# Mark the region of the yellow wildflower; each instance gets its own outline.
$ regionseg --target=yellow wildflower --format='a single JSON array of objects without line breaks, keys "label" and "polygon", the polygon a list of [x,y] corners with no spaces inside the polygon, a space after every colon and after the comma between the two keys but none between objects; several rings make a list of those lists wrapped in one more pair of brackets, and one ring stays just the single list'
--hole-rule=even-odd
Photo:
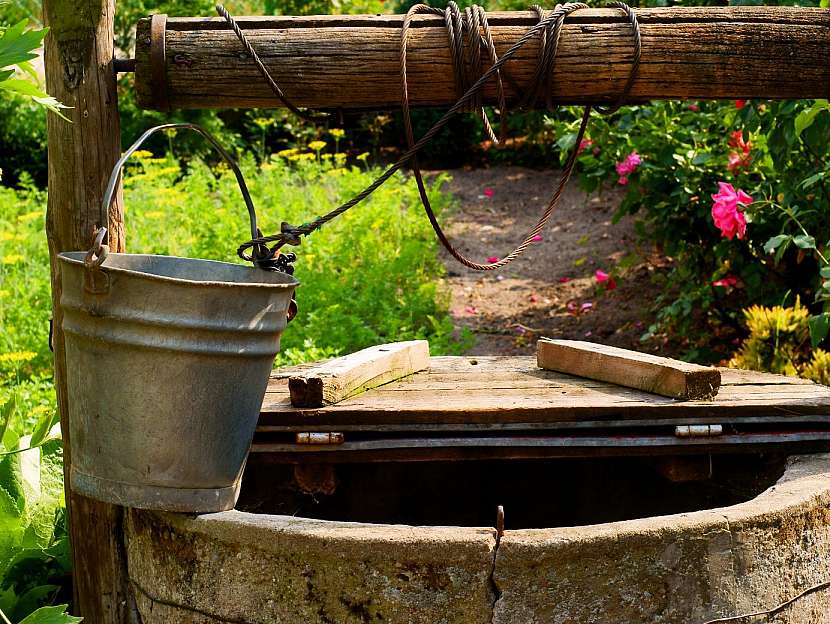
[{"label": "yellow wildflower", "polygon": [[315,151],[319,151],[323,149],[326,145],[326,142],[318,140],[317,141],[313,141],[309,143],[309,148]]},{"label": "yellow wildflower", "polygon": [[341,163],[345,161],[347,157],[346,153],[341,153],[339,152],[334,154],[334,158],[336,162]]},{"label": "yellow wildflower", "polygon": [[154,211],[149,211],[145,213],[145,217],[152,219],[158,219],[164,217],[165,212],[156,210]]},{"label": "yellow wildflower", "polygon": [[253,120],[256,125],[263,129],[267,128],[275,123],[275,120],[272,118],[268,118],[258,117]]},{"label": "yellow wildflower", "polygon": [[321,155],[322,160],[331,160],[333,157],[333,155],[329,153],[327,153]]},{"label": "yellow wildflower", "polygon": [[133,155],[136,159],[141,160],[152,158],[153,155],[152,152],[145,150],[138,150],[133,153]]},{"label": "yellow wildflower", "polygon": [[334,128],[329,130],[329,134],[336,139],[339,139],[344,137],[346,132],[342,129],[338,128]]},{"label": "yellow wildflower", "polygon": [[280,151],[276,153],[276,156],[285,158],[289,158],[294,155],[298,153],[298,151],[295,147],[290,149],[285,149]]},{"label": "yellow wildflower", "polygon": [[17,220],[22,223],[24,222],[28,222],[43,216],[44,213],[40,211],[35,211],[27,213],[18,216]]},{"label": "yellow wildflower", "polygon": [[25,258],[21,255],[17,254],[11,254],[2,257],[2,264],[8,265],[15,264],[22,261]]},{"label": "yellow wildflower", "polygon": [[26,362],[33,359],[38,355],[34,352],[26,351],[20,352],[11,352],[0,354],[0,363],[7,363]]},{"label": "yellow wildflower", "polygon": [[315,154],[309,153],[303,153],[301,154],[296,154],[290,157],[289,156],[289,160],[293,161],[297,161],[312,160],[316,158]]},{"label": "yellow wildflower", "polygon": [[364,161],[364,162],[369,158],[369,154],[368,152],[364,152],[356,157],[358,159],[356,160]]},{"label": "yellow wildflower", "polygon": [[[327,175],[333,176],[337,176],[347,172],[347,169],[341,167],[335,168],[328,170]],[[304,256],[303,259],[306,260],[306,256]]]}]

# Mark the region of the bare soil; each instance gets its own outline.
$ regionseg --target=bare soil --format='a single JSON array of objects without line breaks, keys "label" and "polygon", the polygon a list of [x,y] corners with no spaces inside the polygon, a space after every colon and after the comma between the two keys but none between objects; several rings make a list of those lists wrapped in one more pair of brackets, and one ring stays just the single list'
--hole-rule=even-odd
[{"label": "bare soil", "polygon": [[[600,194],[587,195],[572,179],[540,240],[511,265],[497,271],[477,272],[466,268],[442,250],[452,294],[451,310],[457,326],[471,330],[477,339],[469,354],[529,355],[535,352],[535,340],[541,336],[586,340],[673,355],[669,345],[642,342],[640,338],[654,319],[654,300],[661,290],[654,278],[667,263],[652,249],[640,246],[635,233],[633,217],[627,216],[614,223],[613,218],[621,199],[621,189],[612,189]],[[535,224],[557,184],[559,171],[540,171],[516,167],[495,167],[484,169],[453,170],[447,188],[456,198],[457,208],[448,217],[446,228],[452,241],[464,254],[478,261],[506,255]],[[595,274],[598,269],[611,275],[617,287],[612,289],[598,282]]]}]

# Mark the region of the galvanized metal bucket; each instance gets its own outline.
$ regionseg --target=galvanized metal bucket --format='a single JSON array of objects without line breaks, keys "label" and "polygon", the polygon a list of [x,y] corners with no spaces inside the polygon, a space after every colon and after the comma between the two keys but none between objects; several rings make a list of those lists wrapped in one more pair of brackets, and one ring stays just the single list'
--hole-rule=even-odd
[{"label": "galvanized metal bucket", "polygon": [[[71,487],[83,495],[124,506],[185,512],[211,512],[233,508],[239,492],[240,480],[270,373],[292,301],[296,280],[288,274],[221,262],[164,256],[107,253],[105,246],[100,251],[59,253],[62,286],[61,303],[65,343],[71,450]],[[108,206],[124,161],[154,129],[143,136],[116,165],[104,204]],[[238,178],[247,202],[251,201],[240,174]],[[249,203],[253,233],[256,229],[253,206]]]}]

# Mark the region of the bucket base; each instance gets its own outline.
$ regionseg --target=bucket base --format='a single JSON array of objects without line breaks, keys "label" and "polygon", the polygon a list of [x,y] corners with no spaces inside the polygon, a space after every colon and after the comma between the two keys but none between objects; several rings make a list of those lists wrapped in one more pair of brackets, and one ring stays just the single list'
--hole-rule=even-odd
[{"label": "bucket base", "polygon": [[239,494],[241,479],[237,480],[232,486],[217,488],[182,488],[147,485],[136,485],[89,475],[79,471],[72,467],[70,473],[70,481],[72,490],[87,497],[127,507],[175,512],[202,513],[218,512],[233,509]]}]

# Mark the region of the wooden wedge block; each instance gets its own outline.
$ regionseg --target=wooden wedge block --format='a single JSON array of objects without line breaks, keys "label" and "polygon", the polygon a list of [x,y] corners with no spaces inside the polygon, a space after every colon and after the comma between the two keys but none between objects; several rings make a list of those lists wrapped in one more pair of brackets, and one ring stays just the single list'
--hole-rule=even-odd
[{"label": "wooden wedge block", "polygon": [[343,357],[337,358],[303,370],[302,374],[289,377],[289,388],[292,405],[296,407],[318,407],[334,404],[358,393],[421,371],[429,367],[429,349],[428,342],[424,340],[414,340],[373,346]]},{"label": "wooden wedge block", "polygon": [[716,396],[722,381],[719,369],[684,362],[672,359],[590,342],[547,339],[543,338],[537,342],[537,361],[540,368],[615,384],[678,399],[707,399]]}]

